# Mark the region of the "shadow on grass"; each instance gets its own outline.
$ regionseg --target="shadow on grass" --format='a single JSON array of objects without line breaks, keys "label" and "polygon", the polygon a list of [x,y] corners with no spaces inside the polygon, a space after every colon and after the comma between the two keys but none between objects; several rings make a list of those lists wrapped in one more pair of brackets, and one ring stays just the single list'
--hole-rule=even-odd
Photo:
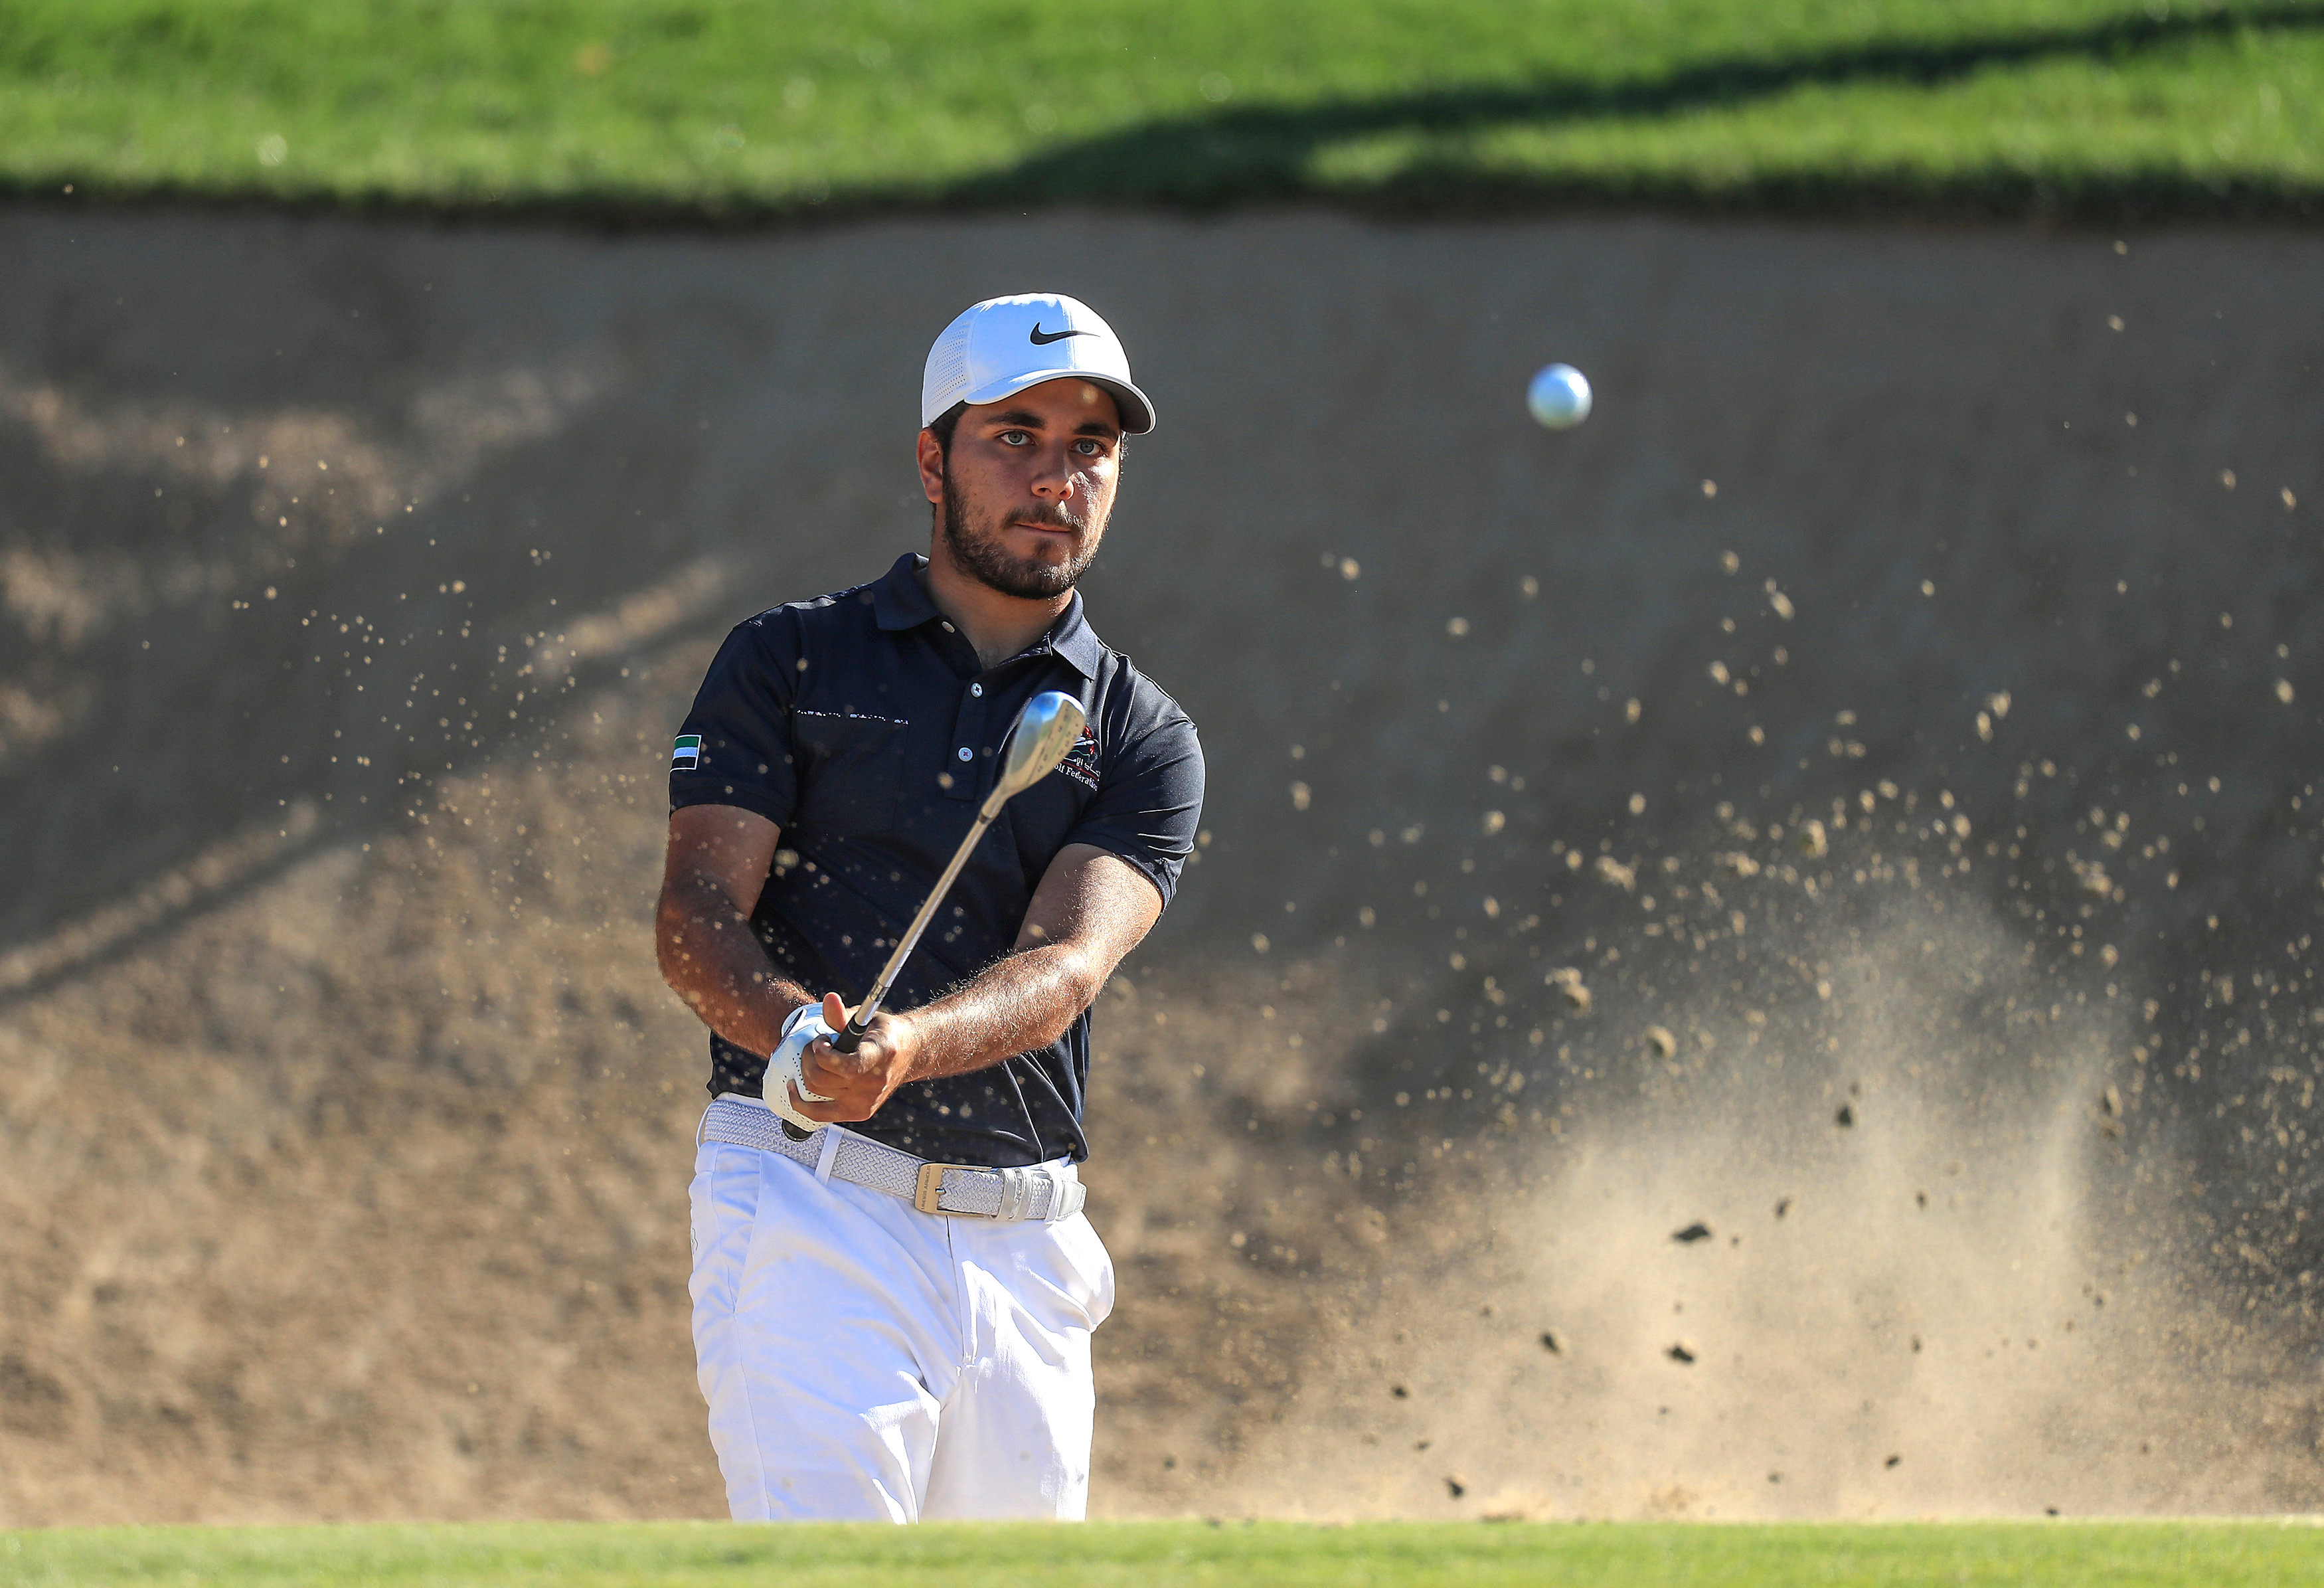
[{"label": "shadow on grass", "polygon": [[[1061,204],[1196,208],[1321,198],[1339,204],[1436,213],[1608,203],[1794,212],[1908,208],[2099,216],[2185,214],[2311,217],[2324,208],[2324,189],[2293,178],[2206,177],[2171,168],[2037,174],[1971,164],[1949,172],[1775,172],[1712,180],[1692,172],[1480,171],[1457,150],[1422,151],[1370,181],[1319,179],[1314,157],[1333,143],[1395,134],[1442,137],[1605,120],[1648,122],[1696,111],[1748,106],[1802,88],[1883,83],[1936,88],[1987,69],[2081,58],[2124,60],[2185,43],[2250,32],[2324,28],[2324,2],[2305,0],[2185,10],[2151,0],[2147,10],[2074,27],[2036,28],[1936,41],[1883,40],[1784,56],[1713,59],[1652,78],[1603,80],[1570,77],[1164,116],[1038,152],[1008,167],[950,181],[885,180],[805,193],[695,195],[672,200],[631,190],[418,199],[355,191],[305,195],[82,181],[80,200],[245,205],[271,211],[374,212],[652,228],[851,221],[870,214]],[[0,180],[0,189],[39,203],[58,200],[52,181],[33,187]]]},{"label": "shadow on grass", "polygon": [[[960,184],[949,197],[972,203],[1092,201],[1206,205],[1307,197],[1317,191],[1313,159],[1330,144],[1384,134],[1469,135],[1503,127],[1614,119],[1648,120],[1763,101],[1800,88],[1887,82],[1932,88],[1989,69],[2070,58],[2117,59],[2247,30],[2324,27],[2324,6],[2310,1],[2186,14],[2138,14],[2089,25],[1938,42],[1880,42],[1782,59],[1712,60],[1655,79],[1601,82],[1571,79],[1494,88],[1452,88],[1386,97],[1247,108],[1147,123],[1032,157],[1007,170]],[[1952,192],[1876,189],[1856,175],[1749,180],[1712,192],[1698,178],[1593,177],[1545,180],[1523,175],[1485,176],[1452,157],[1407,162],[1363,195],[1426,205],[1517,197],[1721,198],[1748,202],[1909,198],[1917,192],[1941,198],[1991,198],[2015,203],[2034,196],[2032,180],[1968,172]],[[2230,196],[2219,187],[2185,183],[2201,201]],[[2122,178],[2092,178],[2090,189],[2120,194]]]}]

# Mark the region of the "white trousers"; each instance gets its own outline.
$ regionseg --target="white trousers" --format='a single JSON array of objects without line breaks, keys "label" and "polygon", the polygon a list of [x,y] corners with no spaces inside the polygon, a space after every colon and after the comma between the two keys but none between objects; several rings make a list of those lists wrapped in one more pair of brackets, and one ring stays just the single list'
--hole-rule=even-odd
[{"label": "white trousers", "polygon": [[711,1436],[735,1520],[1016,1519],[1081,1519],[1086,1510],[1094,1403],[1089,1337],[1113,1306],[1111,1260],[1084,1215],[1051,1223],[922,1214],[900,1198],[816,1175],[777,1153],[708,1141],[699,1147],[692,1187],[693,1332]]}]

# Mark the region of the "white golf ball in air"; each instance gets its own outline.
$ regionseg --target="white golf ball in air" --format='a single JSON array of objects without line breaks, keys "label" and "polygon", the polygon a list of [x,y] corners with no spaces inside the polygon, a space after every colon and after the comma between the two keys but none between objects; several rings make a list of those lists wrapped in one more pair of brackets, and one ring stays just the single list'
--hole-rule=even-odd
[{"label": "white golf ball in air", "polygon": [[1527,391],[1527,407],[1537,422],[1549,429],[1564,429],[1579,425],[1591,411],[1591,389],[1586,377],[1578,370],[1564,363],[1553,363],[1534,375]]}]

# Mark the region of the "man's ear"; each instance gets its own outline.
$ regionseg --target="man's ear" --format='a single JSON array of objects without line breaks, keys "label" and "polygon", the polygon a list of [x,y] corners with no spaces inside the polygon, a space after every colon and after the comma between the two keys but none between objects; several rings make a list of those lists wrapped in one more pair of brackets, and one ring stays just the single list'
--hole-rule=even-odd
[{"label": "man's ear", "polygon": [[918,435],[916,450],[918,466],[926,499],[933,504],[942,503],[944,491],[945,459],[943,448],[931,430],[924,429]]}]

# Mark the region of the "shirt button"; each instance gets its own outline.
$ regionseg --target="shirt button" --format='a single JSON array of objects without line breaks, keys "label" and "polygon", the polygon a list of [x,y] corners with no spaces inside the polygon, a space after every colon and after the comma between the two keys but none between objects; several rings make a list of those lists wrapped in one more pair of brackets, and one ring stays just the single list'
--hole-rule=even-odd
[{"label": "shirt button", "polygon": [[973,683],[970,691],[972,697],[981,697],[983,692],[980,683]]},{"label": "shirt button", "polygon": [[973,759],[971,750],[967,747],[964,746],[959,748],[956,753],[959,760],[964,762]]},{"label": "shirt button", "polygon": [[943,623],[941,626],[945,632],[950,633],[955,632],[954,625],[947,621]]}]

